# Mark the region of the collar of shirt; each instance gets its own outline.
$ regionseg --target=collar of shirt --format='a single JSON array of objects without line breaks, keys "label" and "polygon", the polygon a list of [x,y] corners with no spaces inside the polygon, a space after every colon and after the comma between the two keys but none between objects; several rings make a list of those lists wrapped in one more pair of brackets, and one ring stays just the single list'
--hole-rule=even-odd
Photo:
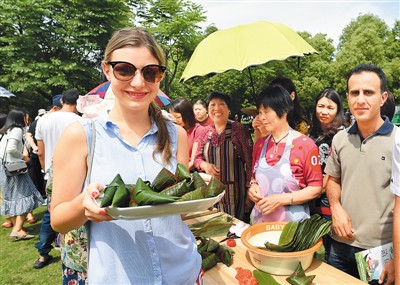
[{"label": "collar of shirt", "polygon": [[[385,135],[392,131],[392,130],[394,126],[389,120],[390,119],[386,116],[382,116],[382,119],[384,119],[384,123],[382,125],[378,130],[374,132],[375,134],[384,135]],[[348,133],[351,134],[358,134],[358,126],[356,121],[348,130]]]},{"label": "collar of shirt", "polygon": [[[104,129],[109,129],[113,131],[114,132],[118,132],[119,128],[118,126],[111,121],[109,114],[109,110],[105,110],[107,111],[102,112],[97,119]],[[152,125],[151,129],[147,132],[145,136],[150,135],[157,133],[158,129],[158,128],[154,120],[151,118]]]}]

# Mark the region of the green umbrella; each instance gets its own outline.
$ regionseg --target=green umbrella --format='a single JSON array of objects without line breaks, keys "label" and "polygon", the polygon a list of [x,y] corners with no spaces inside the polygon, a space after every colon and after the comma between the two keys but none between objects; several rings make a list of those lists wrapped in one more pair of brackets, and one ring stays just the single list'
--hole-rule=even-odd
[{"label": "green umbrella", "polygon": [[217,31],[211,34],[199,43],[189,61],[182,75],[180,80],[184,81],[197,76],[203,76],[220,73],[230,70],[234,70],[241,71],[248,68],[254,93],[254,88],[250,71],[250,67],[260,65],[273,60],[284,60],[290,57],[300,57],[319,53],[297,33],[283,24],[264,21],[260,21],[252,24],[240,25],[229,29]]}]

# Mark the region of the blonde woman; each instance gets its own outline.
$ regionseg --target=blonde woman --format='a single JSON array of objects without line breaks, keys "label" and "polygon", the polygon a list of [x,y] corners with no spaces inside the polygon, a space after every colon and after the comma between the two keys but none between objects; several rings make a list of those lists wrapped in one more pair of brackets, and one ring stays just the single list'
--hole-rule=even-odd
[{"label": "blonde woman", "polygon": [[[90,133],[90,123],[71,125],[64,133],[57,146],[54,157],[54,178],[52,204],[52,225],[55,230],[65,233],[90,221],[88,277],[89,284],[195,284],[200,276],[201,258],[197,251],[196,241],[188,228],[179,215],[139,220],[113,220],[107,213],[106,209],[98,207],[93,200],[116,175],[120,174],[126,184],[135,184],[139,176],[144,180],[153,181],[158,172],[164,167],[174,172],[178,162],[188,166],[188,144],[185,130],[164,118],[159,107],[154,102],[166,69],[164,56],[161,49],[149,33],[139,28],[125,28],[114,33],[106,48],[102,68],[105,75],[110,82],[115,101],[112,109],[101,114],[95,121],[96,141],[90,185],[83,187],[87,172],[88,140]],[[74,152],[65,152],[71,145],[74,145]]]}]

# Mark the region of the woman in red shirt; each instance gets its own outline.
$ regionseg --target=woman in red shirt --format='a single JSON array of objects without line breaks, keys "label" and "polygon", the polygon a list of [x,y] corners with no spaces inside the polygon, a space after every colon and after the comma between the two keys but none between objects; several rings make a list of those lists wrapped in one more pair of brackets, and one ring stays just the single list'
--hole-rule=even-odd
[{"label": "woman in red shirt", "polygon": [[280,86],[272,86],[261,92],[257,101],[257,107],[260,118],[270,135],[257,141],[254,146],[253,153],[253,177],[250,183],[249,197],[255,204],[251,216],[253,224],[268,221],[297,221],[310,216],[309,207],[307,202],[318,197],[321,193],[322,183],[322,173],[318,154],[318,148],[310,138],[291,128],[288,121],[288,114],[293,108],[293,102],[288,92]]}]

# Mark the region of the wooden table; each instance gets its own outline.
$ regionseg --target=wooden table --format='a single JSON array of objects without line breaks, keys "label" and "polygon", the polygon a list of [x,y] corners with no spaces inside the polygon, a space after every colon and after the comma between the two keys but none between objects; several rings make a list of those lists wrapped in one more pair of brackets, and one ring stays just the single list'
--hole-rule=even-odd
[{"label": "wooden table", "polygon": [[[235,284],[240,284],[235,278],[236,272],[236,267],[241,267],[252,271],[256,269],[251,262],[247,249],[243,244],[240,239],[236,240],[236,247],[231,248],[235,251],[233,266],[228,267],[222,263],[217,263],[217,265],[205,273],[204,280],[204,285]],[[353,277],[321,261],[314,259],[310,267],[306,271],[306,275],[317,275],[313,281],[313,285],[337,285],[346,284],[350,285],[365,284],[360,280]],[[190,225],[199,222],[207,220],[212,217],[219,214],[215,209],[212,211],[207,211],[194,213],[190,213],[183,218],[186,224]],[[273,275],[276,281],[283,285],[290,284],[286,280],[287,276],[283,276]],[[219,241],[226,237],[214,238],[212,239]],[[226,245],[226,241],[221,244]]]}]

